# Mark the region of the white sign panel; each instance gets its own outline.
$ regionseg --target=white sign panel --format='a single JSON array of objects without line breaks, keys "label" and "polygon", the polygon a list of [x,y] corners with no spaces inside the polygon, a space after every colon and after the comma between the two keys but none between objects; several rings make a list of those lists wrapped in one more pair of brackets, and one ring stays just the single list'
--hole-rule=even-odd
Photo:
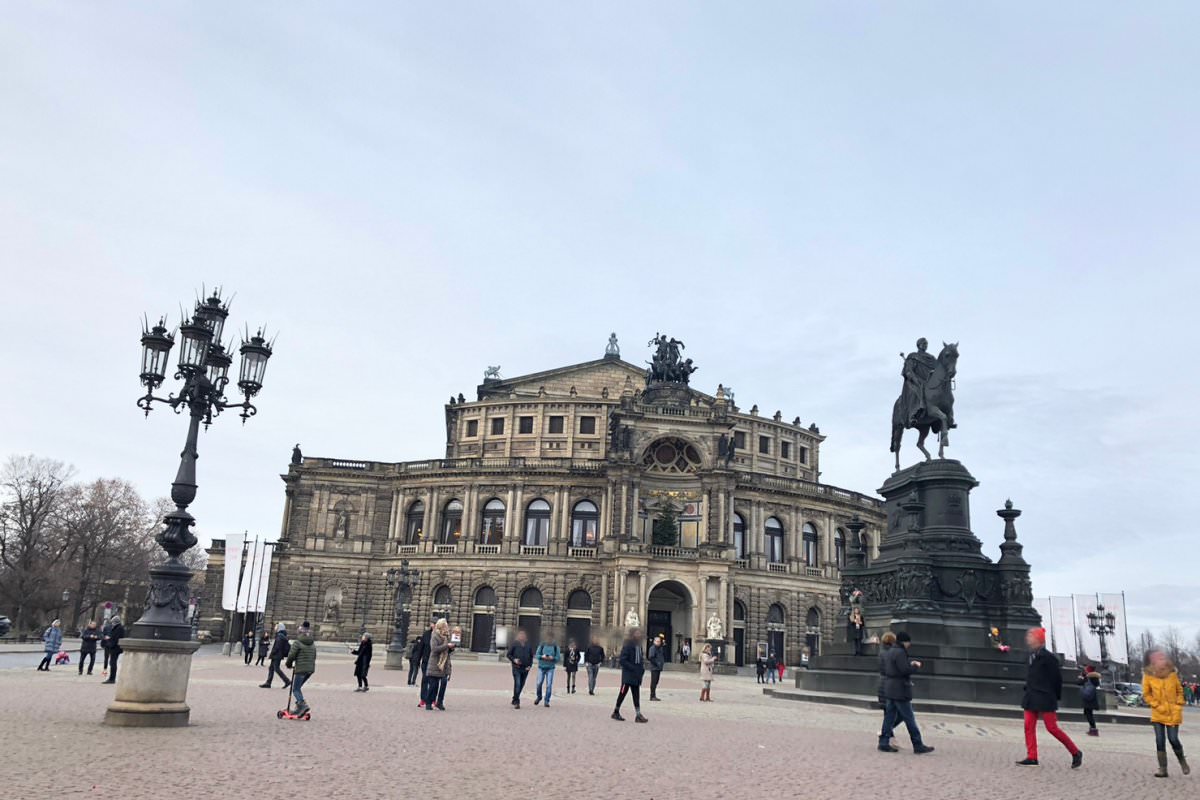
[{"label": "white sign panel", "polygon": [[245,543],[242,538],[226,540],[222,598],[222,609],[227,610],[234,610],[237,598],[243,553]]},{"label": "white sign panel", "polygon": [[1056,652],[1062,654],[1067,661],[1077,661],[1078,656],[1075,629],[1074,605],[1071,597],[1051,597],[1050,602],[1053,636],[1052,649]]},{"label": "white sign panel", "polygon": [[1113,613],[1115,618],[1115,633],[1106,640],[1109,657],[1112,662],[1124,665],[1129,665],[1128,640],[1128,633],[1126,619],[1125,598],[1123,593],[1109,594],[1100,594],[1101,601],[1107,612]]},{"label": "white sign panel", "polygon": [[237,612],[258,613],[264,610],[266,597],[267,579],[269,572],[270,554],[273,549],[264,541],[257,539],[250,543],[237,600]]},{"label": "white sign panel", "polygon": [[1088,623],[1087,614],[1096,610],[1097,602],[1097,595],[1077,595],[1073,597],[1076,610],[1076,627],[1080,644],[1080,658],[1098,663],[1102,660],[1098,639],[1091,631]]}]

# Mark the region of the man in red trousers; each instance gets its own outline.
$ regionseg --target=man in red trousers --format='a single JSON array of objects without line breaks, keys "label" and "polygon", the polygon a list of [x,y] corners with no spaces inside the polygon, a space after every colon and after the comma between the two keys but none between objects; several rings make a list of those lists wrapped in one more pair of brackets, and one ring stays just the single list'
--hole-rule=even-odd
[{"label": "man in red trousers", "polygon": [[1057,710],[1062,691],[1061,667],[1057,658],[1046,649],[1046,633],[1044,628],[1033,628],[1026,633],[1026,644],[1030,653],[1022,706],[1024,710],[1024,730],[1028,757],[1016,763],[1021,766],[1038,766],[1037,723],[1041,718],[1047,731],[1062,743],[1072,757],[1071,768],[1075,769],[1082,765],[1083,753],[1058,725]]}]

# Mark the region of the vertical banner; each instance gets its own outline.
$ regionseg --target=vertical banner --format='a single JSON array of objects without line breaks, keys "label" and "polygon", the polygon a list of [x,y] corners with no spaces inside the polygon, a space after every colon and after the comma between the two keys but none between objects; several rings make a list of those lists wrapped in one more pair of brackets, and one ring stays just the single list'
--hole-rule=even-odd
[{"label": "vertical banner", "polygon": [[1088,595],[1073,595],[1076,611],[1076,628],[1080,645],[1080,657],[1097,663],[1101,662],[1101,655],[1098,638],[1091,631],[1088,622],[1087,614],[1096,611],[1097,601],[1097,595],[1092,594]]},{"label": "vertical banner", "polygon": [[1048,636],[1048,641],[1052,641],[1053,633],[1053,626],[1050,608],[1050,597],[1043,598],[1035,598],[1032,603],[1034,608],[1041,617],[1041,626],[1046,629]]},{"label": "vertical banner", "polygon": [[238,595],[236,611],[245,613],[254,611],[251,603],[257,596],[259,589],[258,583],[261,577],[259,569],[265,548],[263,541],[256,538],[248,544],[247,557]]},{"label": "vertical banner", "polygon": [[274,548],[274,543],[264,542],[262,555],[257,566],[258,576],[256,582],[257,591],[251,595],[251,611],[258,613],[265,612],[269,584],[271,573],[271,565]]},{"label": "vertical banner", "polygon": [[231,538],[226,540],[222,598],[222,609],[234,611],[237,599],[245,541],[241,538],[235,539]]},{"label": "vertical banner", "polygon": [[1077,644],[1075,632],[1075,624],[1074,605],[1071,597],[1053,597],[1049,599],[1053,634],[1053,651],[1062,654],[1065,660],[1073,662],[1078,660]]},{"label": "vertical banner", "polygon": [[1125,600],[1123,593],[1109,593],[1100,595],[1100,599],[1107,612],[1113,613],[1115,618],[1115,633],[1106,640],[1110,661],[1124,665],[1129,665],[1128,640],[1128,631],[1126,623]]}]

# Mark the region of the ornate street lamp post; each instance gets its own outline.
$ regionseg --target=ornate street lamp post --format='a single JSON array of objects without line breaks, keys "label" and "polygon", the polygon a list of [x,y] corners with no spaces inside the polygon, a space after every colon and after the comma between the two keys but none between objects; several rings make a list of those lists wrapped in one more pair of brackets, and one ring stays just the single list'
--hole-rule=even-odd
[{"label": "ornate street lamp post", "polygon": [[147,391],[136,403],[148,416],[155,402],[166,404],[177,413],[188,412],[189,427],[170,497],[176,508],[164,517],[165,526],[155,538],[168,557],[150,570],[150,585],[145,614],[133,624],[122,646],[126,654],[118,675],[115,700],[108,708],[105,721],[109,725],[162,727],[187,725],[190,710],[185,701],[192,653],[200,646],[192,640],[191,621],[188,617],[190,571],[179,557],[198,542],[191,529],[196,521],[187,510],[197,493],[196,468],[198,437],[201,423],[207,429],[215,416],[228,409],[240,409],[243,422],[257,412],[251,400],[261,390],[264,373],[273,348],[261,331],[244,339],[240,348],[241,362],[237,385],[245,399],[237,404],[225,399],[232,361],[222,337],[230,308],[217,291],[196,304],[192,318],[184,319],[177,332],[181,341],[174,378],[183,382],[179,394],[161,398],[154,394],[167,377],[169,354],[175,343],[175,332],[168,333],[165,320],[143,330],[140,380]]},{"label": "ornate street lamp post", "polygon": [[1114,613],[1106,610],[1102,603],[1098,603],[1095,610],[1087,613],[1088,626],[1091,633],[1098,638],[1101,655],[1101,669],[1106,671],[1109,667],[1109,655],[1107,645],[1107,639],[1116,633],[1116,618]]},{"label": "ornate street lamp post", "polygon": [[411,619],[411,602],[413,591],[420,583],[420,570],[410,569],[408,560],[402,560],[400,569],[390,568],[385,574],[387,586],[393,590],[395,611],[394,627],[391,641],[388,646],[385,669],[402,669]]}]

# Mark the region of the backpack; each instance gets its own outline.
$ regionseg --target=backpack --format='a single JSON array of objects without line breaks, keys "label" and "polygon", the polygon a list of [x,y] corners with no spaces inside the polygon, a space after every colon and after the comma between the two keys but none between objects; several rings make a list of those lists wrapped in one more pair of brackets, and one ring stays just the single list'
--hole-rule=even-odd
[{"label": "backpack", "polygon": [[1088,678],[1081,689],[1081,696],[1084,701],[1091,702],[1097,699],[1097,690],[1095,682],[1089,679]]}]

